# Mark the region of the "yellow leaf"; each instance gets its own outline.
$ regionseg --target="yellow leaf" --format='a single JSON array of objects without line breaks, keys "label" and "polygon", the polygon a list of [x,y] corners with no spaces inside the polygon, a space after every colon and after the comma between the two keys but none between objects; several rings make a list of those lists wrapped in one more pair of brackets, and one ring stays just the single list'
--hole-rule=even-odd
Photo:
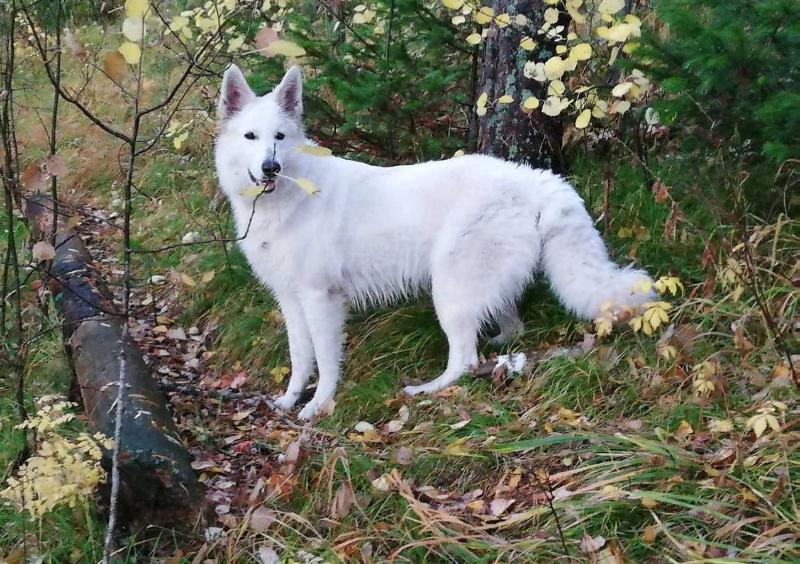
[{"label": "yellow leaf", "polygon": [[132,42],[138,42],[142,40],[145,28],[143,18],[134,18],[128,17],[123,21],[122,30],[123,35]]},{"label": "yellow leaf", "polygon": [[463,3],[464,5],[464,0],[442,0],[442,4],[449,9],[453,10],[457,10],[462,7]]},{"label": "yellow leaf", "polygon": [[508,104],[513,102],[513,97],[510,95],[507,94],[502,96],[497,100],[498,105],[499,104]]},{"label": "yellow leaf", "polygon": [[612,323],[610,319],[606,318],[599,318],[595,320],[595,327],[598,338],[599,337],[610,335],[612,331]]},{"label": "yellow leaf", "polygon": [[189,21],[186,17],[180,16],[175,16],[170,23],[169,26],[170,31],[175,32],[181,31],[185,27],[188,25]]},{"label": "yellow leaf", "polygon": [[118,48],[118,52],[124,57],[126,63],[130,65],[134,65],[138,64],[141,58],[141,51],[140,47],[136,44],[131,42],[125,42]]},{"label": "yellow leaf", "polygon": [[301,177],[294,180],[300,188],[305,191],[308,195],[313,196],[317,195],[320,191],[314,182],[306,178]]},{"label": "yellow leaf", "polygon": [[631,106],[630,102],[626,100],[616,100],[611,106],[608,113],[615,114],[624,114]]},{"label": "yellow leaf", "polygon": [[677,438],[681,439],[685,438],[694,433],[694,431],[688,421],[682,420],[679,425],[677,430],[675,434]]},{"label": "yellow leaf", "polygon": [[484,91],[479,97],[476,102],[476,105],[478,108],[485,107],[488,101],[488,94]]},{"label": "yellow leaf", "polygon": [[511,17],[507,12],[502,14],[498,15],[495,19],[498,28],[502,28],[506,27],[511,24]]},{"label": "yellow leaf", "polygon": [[581,113],[576,120],[575,125],[576,129],[582,129],[588,126],[590,122],[591,118],[591,110],[585,108]]},{"label": "yellow leaf", "polygon": [[544,63],[544,72],[548,80],[552,80],[560,78],[563,74],[565,70],[565,61],[559,57],[555,56]]},{"label": "yellow leaf", "polygon": [[768,414],[765,417],[767,423],[772,430],[776,432],[780,432],[781,428],[778,419],[774,415]]},{"label": "yellow leaf", "polygon": [[536,42],[530,37],[524,37],[520,43],[520,47],[525,50],[530,51],[536,48]]},{"label": "yellow leaf", "polygon": [[655,508],[658,504],[657,500],[656,500],[651,497],[647,496],[643,496],[640,501],[641,501],[642,506],[649,509]]},{"label": "yellow leaf", "polygon": [[554,24],[558,21],[559,15],[559,10],[555,8],[547,8],[544,13],[544,21],[550,24]]},{"label": "yellow leaf", "polygon": [[180,278],[183,283],[188,286],[192,287],[196,286],[196,283],[194,279],[188,275],[184,273],[180,273]]},{"label": "yellow leaf", "polygon": [[534,96],[530,96],[523,101],[522,108],[529,111],[533,110],[539,107],[540,103],[539,99]]},{"label": "yellow leaf", "polygon": [[149,6],[147,0],[126,0],[125,5],[125,13],[128,18],[143,18],[148,10]]},{"label": "yellow leaf", "polygon": [[482,6],[478,11],[473,17],[474,21],[479,25],[483,25],[489,22],[494,16],[495,12],[493,8],[486,6]]},{"label": "yellow leaf", "polygon": [[464,150],[460,150],[462,149],[455,151],[453,155],[453,158],[460,157],[464,156],[465,154]]},{"label": "yellow leaf", "polygon": [[241,48],[244,43],[245,39],[245,35],[238,35],[232,38],[228,43],[228,47],[227,52],[232,53],[237,51]]},{"label": "yellow leaf", "polygon": [[314,145],[300,145],[295,150],[302,153],[311,155],[319,157],[327,157],[332,155],[332,151],[325,147]]},{"label": "yellow leaf", "polygon": [[443,450],[443,454],[453,456],[469,456],[470,454],[469,447],[465,445],[465,444],[468,439],[467,437],[463,437],[458,439],[452,443],[446,446]]},{"label": "yellow leaf", "polygon": [[590,43],[582,43],[572,47],[570,55],[576,59],[582,61],[590,59],[592,55],[592,49]]},{"label": "yellow leaf", "polygon": [[248,198],[255,198],[263,192],[263,188],[260,186],[250,186],[241,190],[239,193],[241,195]]},{"label": "yellow leaf", "polygon": [[457,26],[463,24],[466,20],[465,16],[461,15],[458,15],[453,17],[451,21],[453,25]]},{"label": "yellow leaf", "polygon": [[306,54],[305,49],[293,42],[286,40],[278,39],[273,41],[265,48],[264,52],[265,56],[270,57],[278,55],[295,58],[301,57]]},{"label": "yellow leaf", "polygon": [[602,14],[614,14],[618,12],[624,8],[625,4],[624,0],[602,0],[597,10]]},{"label": "yellow leaf", "polygon": [[467,44],[468,43],[472,45],[476,45],[480,43],[482,38],[480,34],[478,33],[473,33],[466,37]]},{"label": "yellow leaf", "polygon": [[518,26],[523,27],[527,25],[528,21],[527,17],[525,15],[521,14],[517,14],[514,19],[514,23]]},{"label": "yellow leaf", "polygon": [[615,86],[612,90],[611,94],[616,97],[622,97],[630,91],[633,84],[629,82],[624,82]]},{"label": "yellow leaf", "polygon": [[557,116],[570,105],[570,101],[565,98],[561,98],[557,96],[549,96],[542,105],[542,112],[546,115],[553,117]]},{"label": "yellow leaf", "polygon": [[707,428],[709,432],[714,433],[730,433],[733,429],[733,423],[729,420],[721,420],[713,419],[709,421]]},{"label": "yellow leaf", "polygon": [[565,92],[565,86],[561,80],[556,79],[556,80],[551,81],[548,87],[548,96],[562,96]]},{"label": "yellow leaf", "polygon": [[560,45],[556,46],[556,53],[560,55],[561,55],[567,52],[567,47],[564,45]]},{"label": "yellow leaf", "polygon": [[184,132],[180,134],[173,138],[173,144],[175,148],[179,150],[182,146],[185,141],[188,137],[188,131],[184,131]]}]

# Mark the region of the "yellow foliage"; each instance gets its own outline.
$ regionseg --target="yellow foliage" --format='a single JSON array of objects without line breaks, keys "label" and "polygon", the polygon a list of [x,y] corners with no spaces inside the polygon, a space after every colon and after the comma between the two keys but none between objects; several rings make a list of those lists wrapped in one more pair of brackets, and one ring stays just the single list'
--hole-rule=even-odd
[{"label": "yellow foliage", "polygon": [[81,433],[71,439],[60,433],[63,424],[73,419],[74,415],[65,411],[75,405],[55,396],[46,396],[37,401],[37,414],[15,428],[35,430],[36,448],[34,453],[18,471],[16,475],[8,479],[6,489],[0,491],[0,498],[10,502],[20,510],[25,510],[35,517],[41,517],[60,505],[75,506],[92,495],[99,484],[105,481],[105,473],[100,464],[102,453],[101,447],[112,449],[112,442],[100,433],[93,434]]},{"label": "yellow foliage", "polygon": [[122,55],[128,65],[134,65],[138,64],[141,58],[141,50],[138,44],[126,41],[118,48],[118,52]]}]

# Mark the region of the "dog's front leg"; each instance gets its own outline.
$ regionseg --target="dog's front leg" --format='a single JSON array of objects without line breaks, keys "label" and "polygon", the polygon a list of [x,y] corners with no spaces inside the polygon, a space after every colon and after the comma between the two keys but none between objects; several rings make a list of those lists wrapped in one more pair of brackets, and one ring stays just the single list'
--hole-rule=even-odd
[{"label": "dog's front leg", "polygon": [[343,329],[346,313],[345,297],[340,292],[320,290],[310,290],[300,294],[300,300],[313,344],[319,376],[316,392],[310,401],[299,413],[299,418],[306,420],[312,418],[327,401],[333,397],[339,379],[343,342]]},{"label": "dog's front leg", "polygon": [[313,345],[305,315],[298,299],[293,296],[279,296],[280,309],[285,321],[289,345],[291,366],[291,375],[285,394],[275,399],[275,404],[279,409],[288,410],[292,408],[303,391],[313,371],[314,355]]}]

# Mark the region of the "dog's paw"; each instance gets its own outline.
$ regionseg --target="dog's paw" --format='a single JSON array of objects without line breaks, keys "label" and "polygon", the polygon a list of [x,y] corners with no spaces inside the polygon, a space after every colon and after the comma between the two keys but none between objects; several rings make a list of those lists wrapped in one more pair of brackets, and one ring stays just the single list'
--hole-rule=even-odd
[{"label": "dog's paw", "polygon": [[403,388],[403,392],[407,395],[412,396],[421,394],[429,391],[424,384],[417,386],[407,386]]},{"label": "dog's paw", "polygon": [[283,395],[278,397],[273,400],[275,407],[283,411],[287,411],[291,409],[295,404],[297,400],[296,396],[288,394]]},{"label": "dog's paw", "polygon": [[306,421],[310,420],[318,414],[320,407],[317,403],[312,400],[302,408],[298,414],[298,418],[301,420]]}]

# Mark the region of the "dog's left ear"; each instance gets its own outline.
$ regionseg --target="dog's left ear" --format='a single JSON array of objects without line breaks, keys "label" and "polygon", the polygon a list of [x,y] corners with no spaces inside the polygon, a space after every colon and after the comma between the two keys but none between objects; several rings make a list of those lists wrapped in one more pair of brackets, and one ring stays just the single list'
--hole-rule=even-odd
[{"label": "dog's left ear", "polygon": [[278,104],[284,112],[292,118],[299,122],[302,120],[302,75],[299,66],[293,66],[287,71],[279,85],[275,89]]}]

